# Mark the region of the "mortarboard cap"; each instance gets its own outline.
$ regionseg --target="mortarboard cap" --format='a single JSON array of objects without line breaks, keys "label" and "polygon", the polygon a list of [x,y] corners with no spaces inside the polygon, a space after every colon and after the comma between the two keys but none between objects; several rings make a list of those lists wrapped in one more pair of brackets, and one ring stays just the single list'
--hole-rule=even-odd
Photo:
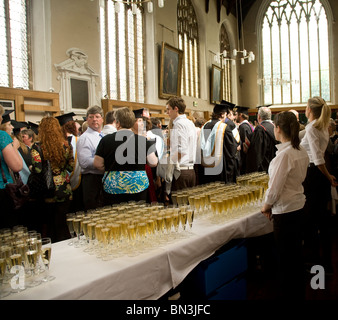
[{"label": "mortarboard cap", "polygon": [[271,105],[270,103],[269,105],[265,105],[257,106],[257,110],[258,109],[262,107],[270,107]]},{"label": "mortarboard cap", "polygon": [[234,109],[236,105],[232,103],[225,100],[222,100],[220,104],[225,105],[227,105],[230,110],[233,110]]},{"label": "mortarboard cap", "polygon": [[38,134],[38,127],[40,126],[32,122],[28,121],[28,123],[30,127],[31,131],[32,129],[33,131],[37,136]]},{"label": "mortarboard cap", "polygon": [[238,107],[237,105],[236,110],[238,113],[242,113],[248,115],[248,113],[249,107],[239,106]]},{"label": "mortarboard cap", "polygon": [[14,128],[13,127],[13,132],[15,135],[19,133],[20,132],[22,128],[27,128],[29,127],[28,123],[24,122],[19,122],[15,120],[11,120],[11,123]]},{"label": "mortarboard cap", "polygon": [[13,111],[14,113],[14,110],[5,110],[4,114],[2,116],[2,120],[1,124],[7,123],[7,122],[11,121],[10,115]]},{"label": "mortarboard cap", "polygon": [[70,112],[72,113],[69,113],[54,117],[59,121],[60,125],[61,126],[62,126],[67,123],[67,122],[75,120],[73,118],[74,115],[75,117],[75,113],[74,112]]},{"label": "mortarboard cap", "polygon": [[213,109],[213,113],[217,114],[224,113],[229,111],[229,106],[224,104],[216,104]]},{"label": "mortarboard cap", "polygon": [[144,108],[139,109],[133,110],[134,114],[135,114],[135,118],[141,118],[145,115],[143,115]]}]

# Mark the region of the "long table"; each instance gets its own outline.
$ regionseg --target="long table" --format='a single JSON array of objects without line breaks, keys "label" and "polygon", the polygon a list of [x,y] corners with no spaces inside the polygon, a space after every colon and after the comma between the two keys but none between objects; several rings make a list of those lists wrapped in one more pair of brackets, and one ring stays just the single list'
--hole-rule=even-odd
[{"label": "long table", "polygon": [[9,300],[23,300],[27,299],[42,300],[56,299],[61,300],[75,299],[82,300],[108,299],[129,300],[151,300],[158,299],[171,289],[177,287],[192,270],[202,261],[208,258],[218,249],[231,240],[237,238],[246,238],[260,236],[272,232],[272,223],[256,209],[255,211],[217,225],[204,217],[196,218],[190,231],[188,230],[185,237],[157,247],[133,257],[123,256],[107,261],[103,261],[83,251],[83,248],[77,248],[68,245],[69,240],[56,243],[52,245],[52,255],[50,272],[56,279],[33,288],[29,288],[19,293],[12,294],[5,298]]}]

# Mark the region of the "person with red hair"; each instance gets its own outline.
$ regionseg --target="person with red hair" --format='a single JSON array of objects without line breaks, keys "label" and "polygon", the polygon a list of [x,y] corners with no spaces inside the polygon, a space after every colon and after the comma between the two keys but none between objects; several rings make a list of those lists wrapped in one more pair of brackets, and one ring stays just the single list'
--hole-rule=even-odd
[{"label": "person with red hair", "polygon": [[52,196],[47,198],[37,199],[42,204],[40,213],[43,224],[42,233],[42,237],[51,237],[53,242],[61,241],[70,238],[70,235],[66,223],[66,215],[72,199],[72,189],[70,183],[70,177],[69,172],[73,172],[74,162],[72,148],[64,137],[59,123],[57,119],[53,117],[44,117],[39,124],[39,142],[34,144],[31,151],[32,159],[32,172],[40,173],[42,170],[43,161],[48,160],[51,166],[55,187],[55,191]]}]

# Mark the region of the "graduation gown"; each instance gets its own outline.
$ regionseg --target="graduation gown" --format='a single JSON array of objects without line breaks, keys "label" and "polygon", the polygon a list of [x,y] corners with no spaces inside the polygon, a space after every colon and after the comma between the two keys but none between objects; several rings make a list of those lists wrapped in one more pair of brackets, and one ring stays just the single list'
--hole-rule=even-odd
[{"label": "graduation gown", "polygon": [[[207,183],[217,181],[223,181],[226,183],[231,182],[235,182],[236,178],[235,170],[236,168],[236,159],[235,159],[237,148],[237,143],[233,135],[231,127],[227,123],[223,134],[221,153],[222,152],[221,162],[213,172],[220,172],[216,174],[208,174],[212,171],[206,169],[211,169],[204,167],[204,171],[200,179],[200,183]],[[215,125],[219,123],[219,120],[214,119],[207,122],[203,127],[201,131],[201,139],[207,140],[209,135],[214,128]],[[202,158],[203,156],[203,150],[202,152]]]},{"label": "graduation gown", "polygon": [[254,130],[253,129],[250,125],[248,121],[243,121],[239,126],[238,131],[239,131],[241,147],[240,154],[240,174],[245,174],[246,172],[246,154],[245,147],[242,145],[245,143],[246,137],[249,141]]},{"label": "graduation gown", "polygon": [[251,134],[250,145],[246,157],[246,171],[247,173],[259,171],[263,171],[268,172],[268,168],[271,161],[275,156],[276,150],[277,150],[275,146],[277,142],[274,135],[274,127],[272,123],[268,121],[262,121],[255,129],[252,135]]}]

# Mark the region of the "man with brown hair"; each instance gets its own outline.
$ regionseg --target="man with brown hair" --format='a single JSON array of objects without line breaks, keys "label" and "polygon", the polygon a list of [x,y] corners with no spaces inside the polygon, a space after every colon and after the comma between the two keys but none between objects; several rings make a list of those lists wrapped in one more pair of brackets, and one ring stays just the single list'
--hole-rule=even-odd
[{"label": "man with brown hair", "polygon": [[193,122],[187,119],[185,112],[186,106],[184,100],[179,97],[173,96],[168,101],[166,107],[168,116],[173,122],[173,128],[170,132],[170,158],[174,163],[178,163],[180,172],[175,174],[174,175],[172,186],[172,190],[178,190],[189,187],[195,186],[196,182],[196,178],[194,168],[194,164],[196,160],[196,155],[197,141],[196,130]]}]

